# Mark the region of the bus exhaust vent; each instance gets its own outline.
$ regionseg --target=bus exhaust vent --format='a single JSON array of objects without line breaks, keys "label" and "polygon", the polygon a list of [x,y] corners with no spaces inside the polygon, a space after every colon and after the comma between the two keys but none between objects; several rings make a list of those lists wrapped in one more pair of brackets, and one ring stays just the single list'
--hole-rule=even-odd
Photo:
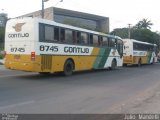
[{"label": "bus exhaust vent", "polygon": [[46,55],[41,55],[41,69],[42,71],[47,70],[51,70],[52,66],[52,56]]}]

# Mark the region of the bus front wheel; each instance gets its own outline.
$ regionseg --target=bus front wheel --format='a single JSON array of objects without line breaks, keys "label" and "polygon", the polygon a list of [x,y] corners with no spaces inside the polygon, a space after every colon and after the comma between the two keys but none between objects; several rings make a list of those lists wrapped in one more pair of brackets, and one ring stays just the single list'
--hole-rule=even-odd
[{"label": "bus front wheel", "polygon": [[65,76],[67,76],[72,75],[73,71],[74,64],[73,64],[72,60],[67,60],[64,65],[64,72],[63,72]]}]

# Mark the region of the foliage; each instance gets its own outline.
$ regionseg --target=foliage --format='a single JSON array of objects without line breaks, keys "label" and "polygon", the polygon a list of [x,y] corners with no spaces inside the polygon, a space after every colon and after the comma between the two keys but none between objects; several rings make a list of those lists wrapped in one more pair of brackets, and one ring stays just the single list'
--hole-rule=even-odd
[{"label": "foliage", "polygon": [[160,48],[160,33],[156,32],[152,32],[150,29],[151,27],[149,26],[153,25],[150,20],[149,22],[147,19],[143,19],[143,20],[138,22],[136,25],[131,28],[117,28],[113,30],[110,34],[113,34],[122,38],[123,39],[128,38],[128,33],[130,30],[130,35],[131,39],[135,39],[141,41],[153,43],[157,44],[159,50]]},{"label": "foliage", "polygon": [[5,32],[5,28],[4,27],[0,27],[0,49],[3,45],[4,47],[4,40]]},{"label": "foliage", "polygon": [[128,38],[128,28],[117,28],[113,30],[110,34],[118,36],[122,38]]},{"label": "foliage", "polygon": [[144,19],[143,19],[137,23],[134,27],[138,29],[151,29],[151,27],[153,24],[150,20]]},{"label": "foliage", "polygon": [[4,41],[5,28],[4,27],[0,27],[0,42]]},{"label": "foliage", "polygon": [[131,38],[142,41],[147,42],[154,43],[155,41],[154,40],[154,36],[153,38],[154,34],[152,31],[151,31],[147,29],[133,29],[133,31],[131,35]]}]

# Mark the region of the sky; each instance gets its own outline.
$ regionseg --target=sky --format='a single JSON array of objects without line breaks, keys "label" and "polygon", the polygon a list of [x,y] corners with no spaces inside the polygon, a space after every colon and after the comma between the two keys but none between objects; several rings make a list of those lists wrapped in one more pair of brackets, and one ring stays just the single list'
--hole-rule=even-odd
[{"label": "sky", "polygon": [[[159,0],[63,0],[63,2],[59,2],[62,0],[48,0],[50,1],[44,3],[44,7],[46,8],[51,7],[55,7],[67,9],[93,14],[109,17],[110,23],[110,31],[111,31],[116,28],[121,28],[128,27],[128,24],[132,24],[130,25],[133,26],[139,22],[141,20],[145,18],[146,19],[150,20],[153,24],[152,28],[150,29],[154,32],[156,32],[156,31],[160,32],[160,9]],[[7,13],[9,18],[13,18],[19,16],[32,12],[36,11],[41,9],[41,1],[43,0],[0,0],[0,13]]]}]

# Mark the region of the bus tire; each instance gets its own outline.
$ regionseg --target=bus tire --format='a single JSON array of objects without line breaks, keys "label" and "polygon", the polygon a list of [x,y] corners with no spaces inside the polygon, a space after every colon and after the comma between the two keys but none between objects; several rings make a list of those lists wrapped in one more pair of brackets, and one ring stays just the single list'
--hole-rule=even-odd
[{"label": "bus tire", "polygon": [[123,67],[127,67],[127,64],[123,64]]},{"label": "bus tire", "polygon": [[74,65],[72,61],[72,59],[71,61],[70,59],[66,61],[64,65],[64,69],[63,73],[65,76],[69,76],[72,75],[73,71]]},{"label": "bus tire", "polygon": [[113,59],[111,65],[112,66],[108,68],[111,70],[112,70],[116,69],[117,65],[117,63],[115,59]]},{"label": "bus tire", "polygon": [[138,67],[140,67],[142,63],[141,64],[141,59],[139,59],[138,62]]}]

